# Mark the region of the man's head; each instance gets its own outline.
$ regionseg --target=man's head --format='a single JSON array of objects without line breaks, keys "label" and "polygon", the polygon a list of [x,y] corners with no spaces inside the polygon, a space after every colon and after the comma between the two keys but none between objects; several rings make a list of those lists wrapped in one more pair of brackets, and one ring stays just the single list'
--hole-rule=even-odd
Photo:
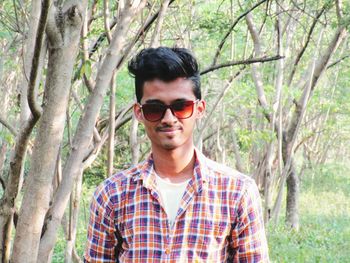
[{"label": "man's head", "polygon": [[176,48],[160,47],[158,48],[148,48],[143,50],[129,62],[128,67],[129,71],[135,78],[135,88],[137,101],[140,103],[143,95],[143,91],[144,83],[147,81],[158,79],[165,82],[169,82],[181,77],[191,80],[193,84],[193,92],[196,98],[200,100],[201,98],[199,68],[196,60],[188,50],[183,48]]},{"label": "man's head", "polygon": [[146,132],[152,143],[152,151],[157,152],[165,150],[173,150],[177,149],[187,151],[193,148],[193,131],[195,126],[196,120],[202,118],[205,110],[205,103],[201,98],[198,65],[194,57],[185,49],[160,47],[156,49],[151,48],[143,50],[133,59],[129,62],[129,71],[135,76],[135,85],[137,101],[134,106],[134,113],[136,117],[144,126]]}]

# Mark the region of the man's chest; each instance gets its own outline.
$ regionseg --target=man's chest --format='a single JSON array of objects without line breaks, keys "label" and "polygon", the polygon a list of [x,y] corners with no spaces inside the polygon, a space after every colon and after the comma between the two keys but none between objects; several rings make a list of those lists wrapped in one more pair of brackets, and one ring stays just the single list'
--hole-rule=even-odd
[{"label": "man's chest", "polygon": [[228,238],[234,218],[234,210],[227,194],[213,190],[204,190],[200,192],[189,193],[185,193],[178,209],[174,224],[170,225],[167,214],[157,193],[143,189],[138,192],[128,196],[128,200],[116,219],[117,226],[123,238],[123,251],[122,255],[126,258],[132,257],[145,260],[150,257],[157,258],[163,262],[166,258],[177,259],[179,263],[182,257],[187,262],[197,259],[201,260],[217,260],[221,261],[226,255],[226,249],[228,245]]}]

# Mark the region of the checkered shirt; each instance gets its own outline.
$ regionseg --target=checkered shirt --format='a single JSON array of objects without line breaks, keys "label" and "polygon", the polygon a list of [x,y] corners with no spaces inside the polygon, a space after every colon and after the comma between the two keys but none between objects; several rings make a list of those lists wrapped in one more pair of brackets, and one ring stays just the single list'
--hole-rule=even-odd
[{"label": "checkered shirt", "polygon": [[88,230],[88,239],[83,262],[150,262],[154,263],[163,262],[269,262],[267,244],[262,216],[260,195],[253,179],[208,159],[196,150],[196,158],[193,177],[189,183],[182,198],[174,223],[170,226],[160,195],[157,190],[152,155],[143,162],[132,168],[112,176],[97,188],[92,200]]}]

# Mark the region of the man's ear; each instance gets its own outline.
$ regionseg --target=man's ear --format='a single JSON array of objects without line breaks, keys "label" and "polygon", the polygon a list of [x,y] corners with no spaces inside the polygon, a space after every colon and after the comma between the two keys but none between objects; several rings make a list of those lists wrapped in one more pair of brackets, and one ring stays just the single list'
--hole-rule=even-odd
[{"label": "man's ear", "polygon": [[197,102],[196,106],[197,110],[196,117],[197,119],[201,119],[204,116],[206,107],[206,102],[203,100],[199,100],[201,101]]},{"label": "man's ear", "polygon": [[144,121],[142,111],[140,105],[137,103],[135,103],[133,107],[133,111],[136,118],[139,122],[143,122]]}]

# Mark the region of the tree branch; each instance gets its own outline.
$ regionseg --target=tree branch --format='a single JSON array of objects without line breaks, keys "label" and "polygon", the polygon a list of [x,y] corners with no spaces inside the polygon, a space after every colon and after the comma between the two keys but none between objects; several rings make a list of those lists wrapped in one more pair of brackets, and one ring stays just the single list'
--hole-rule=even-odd
[{"label": "tree branch", "polygon": [[34,54],[32,60],[32,65],[30,75],[28,91],[28,103],[31,111],[33,115],[34,119],[39,119],[42,111],[41,107],[37,104],[36,97],[36,93],[35,89],[38,72],[40,61],[40,55],[43,44],[44,35],[47,22],[48,15],[51,2],[50,0],[43,0],[42,3],[41,12],[39,20],[38,28],[35,41]]},{"label": "tree branch", "polygon": [[0,123],[10,131],[12,135],[13,134],[15,136],[17,136],[17,132],[15,128],[4,118],[0,115]]},{"label": "tree branch", "polygon": [[[136,39],[137,42],[149,29],[153,23],[157,18],[160,12],[160,10],[158,10],[158,12],[153,15],[145,24],[142,31],[138,35]],[[106,32],[102,33],[96,41],[92,48],[90,49],[89,54],[89,58],[90,56],[90,59],[93,54],[99,47],[103,42],[106,37]],[[110,29],[113,29],[114,26],[118,24],[117,23],[118,19],[114,19],[111,23],[110,25]],[[174,1],[176,0],[171,0],[169,3],[169,7]]]},{"label": "tree branch", "polygon": [[200,72],[200,75],[203,75],[208,73],[212,71],[227,67],[239,65],[246,65],[256,63],[263,63],[271,61],[279,60],[284,58],[284,56],[276,55],[277,56],[269,57],[254,58],[243,60],[233,61],[224,63],[214,66],[207,68]]},{"label": "tree branch", "polygon": [[303,55],[306,50],[311,39],[311,36],[320,17],[326,9],[326,8],[324,5],[317,15],[314,19],[312,24],[307,35],[307,38],[305,43],[303,47],[298,54],[295,61],[289,77],[287,83],[288,87],[290,85],[294,76],[297,66],[299,63]]},{"label": "tree branch", "polygon": [[103,12],[104,16],[104,24],[106,36],[108,40],[108,43],[110,43],[112,38],[110,30],[109,21],[109,0],[104,0],[103,2],[104,8]]},{"label": "tree branch", "polygon": [[342,5],[342,0],[337,0],[335,1],[336,11],[338,22],[338,23],[342,23],[341,22],[343,16]]},{"label": "tree branch", "polygon": [[346,55],[344,56],[328,65],[326,69],[328,69],[336,65],[346,59],[350,57],[350,55]]},{"label": "tree branch", "polygon": [[152,36],[151,40],[150,47],[155,47],[159,46],[159,37],[165,14],[169,5],[170,5],[170,0],[165,0],[162,4],[160,9],[158,18],[157,23]]},{"label": "tree branch", "polygon": [[[152,18],[147,19],[145,23],[139,30],[136,35],[134,39],[129,45],[126,52],[124,54],[122,58],[117,66],[117,68],[121,67],[121,66],[124,62],[131,49],[134,45],[149,29],[153,23],[157,18],[160,13],[161,10],[157,10],[159,11],[151,17]],[[168,6],[169,6],[176,0],[171,0]]]},{"label": "tree branch", "polygon": [[[257,92],[258,97],[258,101],[261,106],[262,107],[264,116],[265,116],[269,123],[271,123],[271,114],[268,112],[270,111],[268,105],[267,99],[265,93],[263,83],[262,71],[260,67],[260,64],[253,64],[251,67],[252,74],[252,78]],[[248,29],[252,38],[254,46],[254,55],[257,56],[261,56],[262,54],[262,45],[259,37],[259,33],[256,28],[253,21],[252,15],[249,13],[246,17],[246,21]]]},{"label": "tree branch", "polygon": [[240,15],[233,23],[230,28],[225,35],[221,41],[217,49],[213,60],[212,65],[213,66],[216,64],[221,51],[224,44],[234,28],[242,18],[246,16],[249,13],[262,4],[268,0],[263,0],[261,1]]},{"label": "tree branch", "polygon": [[6,183],[5,178],[2,177],[4,176],[1,176],[3,169],[4,164],[6,159],[7,143],[5,142],[3,142],[0,147],[0,182],[3,189],[4,191],[6,187]]}]

